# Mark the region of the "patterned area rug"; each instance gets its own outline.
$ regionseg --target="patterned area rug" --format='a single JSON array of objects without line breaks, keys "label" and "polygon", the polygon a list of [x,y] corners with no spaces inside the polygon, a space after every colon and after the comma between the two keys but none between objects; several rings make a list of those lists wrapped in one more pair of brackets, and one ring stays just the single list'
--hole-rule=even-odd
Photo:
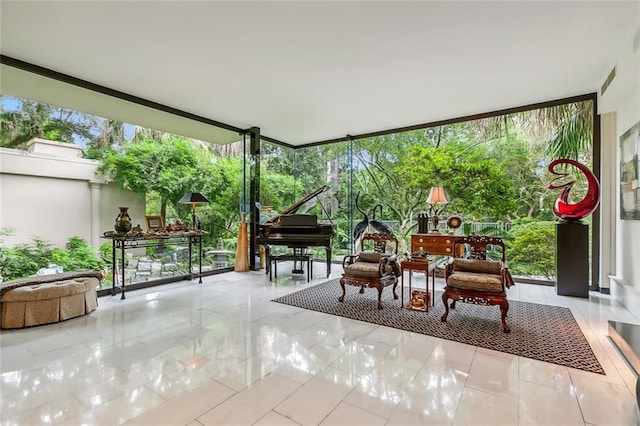
[{"label": "patterned area rug", "polygon": [[[439,319],[444,312],[440,291],[436,293],[435,307],[429,307],[429,313],[408,310],[400,307],[400,299],[393,300],[391,288],[385,288],[383,292],[383,310],[377,310],[377,290],[365,289],[365,294],[359,294],[359,287],[347,286],[344,304],[337,301],[342,292],[338,278],[273,300],[275,302],[367,322],[441,338],[596,373],[605,374],[586,339],[568,308],[510,300],[507,320],[512,332],[507,334],[502,332],[499,307],[456,303],[456,309],[450,311],[446,324]],[[405,287],[405,305],[408,299],[408,289]],[[400,285],[397,289],[399,297]]]}]

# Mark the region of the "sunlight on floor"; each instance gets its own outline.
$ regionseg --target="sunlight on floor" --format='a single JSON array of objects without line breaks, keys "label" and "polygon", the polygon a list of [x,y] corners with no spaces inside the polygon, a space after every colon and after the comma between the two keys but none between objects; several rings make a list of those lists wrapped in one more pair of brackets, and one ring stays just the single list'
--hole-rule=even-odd
[{"label": "sunlight on floor", "polygon": [[[366,425],[449,424],[635,424],[635,378],[607,338],[607,319],[639,323],[639,319],[605,295],[591,293],[589,300],[557,296],[554,288],[519,283],[508,291],[509,299],[569,307],[606,372],[605,376],[413,333],[270,302],[275,298],[327,280],[324,262],[315,262],[312,282],[306,283],[306,275],[292,277],[286,263],[279,265],[278,279],[270,283],[264,272],[230,273],[206,277],[203,284],[185,281],[129,292],[126,300],[108,296],[99,299],[99,308],[90,315],[58,323],[0,334],[2,381],[2,425],[60,424],[233,425],[299,424]],[[414,288],[424,286],[424,276],[413,276]],[[340,265],[333,265],[332,277],[340,276]],[[437,280],[435,288],[442,288],[444,282]]]}]

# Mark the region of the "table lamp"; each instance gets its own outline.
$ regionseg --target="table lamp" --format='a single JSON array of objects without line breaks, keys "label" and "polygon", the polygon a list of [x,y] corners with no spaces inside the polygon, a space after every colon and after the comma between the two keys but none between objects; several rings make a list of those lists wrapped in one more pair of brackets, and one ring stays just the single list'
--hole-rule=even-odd
[{"label": "table lamp", "polygon": [[431,187],[427,202],[430,207],[431,218],[433,227],[432,232],[437,233],[440,231],[438,229],[439,219],[438,215],[444,210],[444,208],[448,202],[443,187],[439,186]]},{"label": "table lamp", "polygon": [[209,200],[203,195],[199,193],[195,192],[191,192],[184,195],[178,202],[180,204],[190,204],[192,207],[192,229],[196,229],[196,224],[195,205],[202,205],[209,204]]}]

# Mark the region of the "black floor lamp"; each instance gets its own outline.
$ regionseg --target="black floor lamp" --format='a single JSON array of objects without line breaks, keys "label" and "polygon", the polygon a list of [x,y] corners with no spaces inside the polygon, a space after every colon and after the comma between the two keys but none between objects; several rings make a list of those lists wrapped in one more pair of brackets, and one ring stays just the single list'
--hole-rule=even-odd
[{"label": "black floor lamp", "polygon": [[196,193],[191,192],[184,195],[178,202],[180,204],[190,204],[192,207],[192,229],[196,229],[196,224],[195,205],[204,205],[209,204],[209,200],[205,196],[201,194],[196,192]]}]

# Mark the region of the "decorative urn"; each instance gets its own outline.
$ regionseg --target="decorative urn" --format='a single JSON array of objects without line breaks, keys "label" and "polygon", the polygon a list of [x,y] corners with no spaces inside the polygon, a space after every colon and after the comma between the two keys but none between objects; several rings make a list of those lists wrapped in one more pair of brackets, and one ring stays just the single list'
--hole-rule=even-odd
[{"label": "decorative urn", "polygon": [[132,229],[132,225],[131,218],[128,213],[128,207],[119,207],[120,211],[116,218],[114,227],[117,232],[126,233]]}]

